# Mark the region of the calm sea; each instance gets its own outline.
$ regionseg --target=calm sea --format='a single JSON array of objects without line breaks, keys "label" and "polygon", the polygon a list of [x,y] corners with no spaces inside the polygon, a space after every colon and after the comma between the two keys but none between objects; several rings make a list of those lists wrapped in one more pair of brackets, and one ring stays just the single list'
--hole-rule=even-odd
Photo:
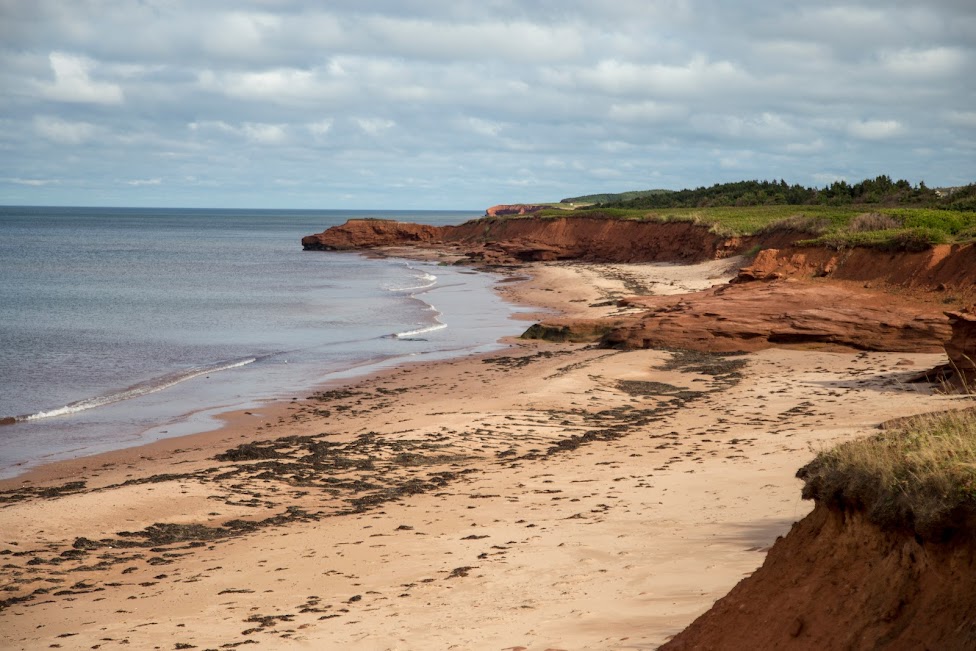
[{"label": "calm sea", "polygon": [[461,268],[391,259],[370,259],[351,253],[303,252],[299,239],[354,217],[375,217],[434,224],[454,224],[479,216],[479,211],[281,211],[0,207],[0,418],[16,418],[16,423],[0,427],[0,476],[9,476],[42,462],[105,451],[213,428],[214,414],[277,397],[304,396],[311,385],[411,359],[430,359],[493,349],[500,337],[519,333],[525,325],[512,319],[515,310],[489,290],[497,278]]}]

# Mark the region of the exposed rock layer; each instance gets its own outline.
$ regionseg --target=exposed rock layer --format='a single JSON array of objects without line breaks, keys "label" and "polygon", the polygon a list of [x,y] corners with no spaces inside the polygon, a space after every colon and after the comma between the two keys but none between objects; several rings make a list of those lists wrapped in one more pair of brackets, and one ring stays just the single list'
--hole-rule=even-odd
[{"label": "exposed rock layer", "polygon": [[333,227],[322,233],[301,238],[304,250],[327,250],[334,251],[362,249],[407,244],[431,244],[440,243],[443,239],[443,227],[407,223],[390,220],[357,219],[351,220],[340,226]]},{"label": "exposed rock layer", "polygon": [[946,312],[951,330],[951,336],[945,345],[945,350],[950,361],[950,365],[955,372],[959,374],[961,380],[968,388],[976,390],[976,305],[968,309],[957,312]]},{"label": "exposed rock layer", "polygon": [[976,245],[972,244],[936,246],[928,250],[919,252],[887,252],[864,248],[849,249],[841,251],[815,247],[770,248],[759,252],[750,266],[740,272],[740,280],[762,280],[797,276],[828,277],[833,279],[881,283],[911,289],[938,290],[966,297],[976,294]]},{"label": "exposed rock layer", "polygon": [[610,262],[694,262],[731,256],[750,242],[737,237],[730,238],[711,233],[707,227],[688,222],[661,222],[625,220],[589,216],[585,217],[567,217],[483,218],[455,226],[434,227],[383,220],[353,220],[301,240],[306,250],[344,250],[396,245],[441,245],[453,247],[476,261],[495,263],[542,260],[584,260]]},{"label": "exposed rock layer", "polygon": [[537,212],[546,208],[548,206],[527,204],[513,204],[511,205],[498,205],[490,207],[486,211],[486,216],[492,217],[494,216],[517,215],[523,215]]},{"label": "exposed rock layer", "polygon": [[773,546],[761,568],[738,584],[731,592],[663,647],[661,651],[785,649],[976,649],[976,540],[960,535],[946,543],[919,542],[911,533],[883,531],[859,513],[843,512],[820,505]]},{"label": "exposed rock layer", "polygon": [[[603,338],[604,345],[631,349],[671,347],[713,352],[754,351],[780,344],[800,344],[837,345],[866,350],[916,352],[940,352],[951,334],[947,318],[935,308],[895,301],[889,296],[818,283],[777,281],[742,285],[728,285],[692,294],[626,298],[625,304],[647,310],[638,316],[619,319]],[[545,328],[599,332],[591,323],[573,323],[553,318],[542,323]]]}]

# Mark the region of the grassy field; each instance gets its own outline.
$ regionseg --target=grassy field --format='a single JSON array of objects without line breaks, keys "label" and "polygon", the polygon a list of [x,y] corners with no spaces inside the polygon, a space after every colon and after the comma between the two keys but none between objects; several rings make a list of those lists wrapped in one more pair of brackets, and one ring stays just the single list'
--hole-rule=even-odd
[{"label": "grassy field", "polygon": [[821,453],[797,474],[805,483],[802,496],[843,508],[863,511],[873,521],[883,527],[912,530],[930,539],[942,537],[958,529],[972,528],[976,523],[976,411],[970,409],[919,416],[906,421],[894,428],[873,436],[845,443]]},{"label": "grassy field", "polygon": [[[577,216],[605,216],[623,219],[667,222],[674,221],[688,221],[709,226],[712,232],[728,236],[741,235],[745,236],[780,230],[790,230],[810,236],[802,243],[835,248],[870,247],[897,250],[920,250],[935,244],[954,242],[968,242],[976,240],[976,212],[923,208],[890,208],[866,205],[846,206],[813,205],[809,206],[770,205],[765,206],[653,209],[600,208],[594,209],[578,209],[572,213]],[[545,217],[566,217],[566,210],[550,209],[538,213]]]}]

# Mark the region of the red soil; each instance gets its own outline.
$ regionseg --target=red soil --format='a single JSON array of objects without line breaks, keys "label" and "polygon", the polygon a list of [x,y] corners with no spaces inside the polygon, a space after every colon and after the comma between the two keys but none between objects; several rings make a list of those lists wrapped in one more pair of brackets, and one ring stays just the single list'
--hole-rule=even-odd
[{"label": "red soil", "polygon": [[893,649],[976,650],[976,543],[972,538],[957,538],[945,543],[921,542],[910,533],[883,531],[857,513],[846,513],[820,505],[774,545],[761,568],[738,584],[730,593],[663,647],[661,651],[788,649],[819,651],[825,649]]}]

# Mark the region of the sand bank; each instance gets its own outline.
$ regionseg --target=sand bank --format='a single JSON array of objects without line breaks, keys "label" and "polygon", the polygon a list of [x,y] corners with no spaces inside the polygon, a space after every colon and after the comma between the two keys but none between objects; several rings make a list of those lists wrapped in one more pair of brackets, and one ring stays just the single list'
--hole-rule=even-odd
[{"label": "sand bank", "polygon": [[[271,649],[652,649],[685,626],[761,563],[766,549],[812,506],[800,500],[795,472],[818,447],[866,433],[884,419],[945,407],[954,401],[904,379],[943,360],[943,356],[780,349],[733,356],[647,350],[622,352],[575,344],[515,341],[502,353],[403,367],[228,417],[227,426],[218,431],[40,468],[25,477],[0,483],[1,586],[0,647],[13,649],[232,648],[245,643]],[[500,291],[513,300],[579,317],[615,314],[615,298],[637,291],[678,291],[724,281],[732,266],[726,261],[695,266],[546,264],[524,268],[531,281],[502,283]]]}]

